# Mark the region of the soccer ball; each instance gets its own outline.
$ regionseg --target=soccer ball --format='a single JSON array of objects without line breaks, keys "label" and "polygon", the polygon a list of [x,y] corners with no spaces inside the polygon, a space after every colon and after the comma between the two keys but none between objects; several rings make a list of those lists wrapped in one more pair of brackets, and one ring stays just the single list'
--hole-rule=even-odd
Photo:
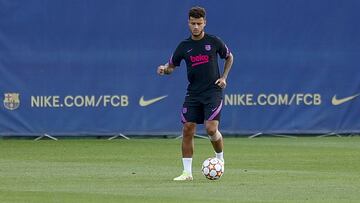
[{"label": "soccer ball", "polygon": [[202,173],[207,179],[212,180],[217,180],[223,175],[224,171],[224,164],[220,159],[214,158],[209,158],[205,160],[202,165]]}]

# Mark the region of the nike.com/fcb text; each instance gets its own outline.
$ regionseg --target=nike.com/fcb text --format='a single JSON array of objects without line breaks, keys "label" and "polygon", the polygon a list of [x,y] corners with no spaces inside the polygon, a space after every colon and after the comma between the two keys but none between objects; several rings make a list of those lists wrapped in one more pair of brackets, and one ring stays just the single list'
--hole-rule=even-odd
[{"label": "nike.com/fcb text", "polygon": [[129,99],[127,95],[96,95],[98,96],[92,95],[68,95],[63,97],[57,95],[53,96],[31,96],[31,107],[36,108],[58,108],[65,107],[69,108],[76,107],[80,108],[81,107],[91,107],[95,108],[98,107],[125,107],[129,105]]},{"label": "nike.com/fcb text", "polygon": [[269,93],[271,94],[257,94],[259,95],[251,94],[225,94],[224,101],[225,105],[232,106],[257,106],[255,105],[264,106],[282,106],[299,105],[314,106],[318,106],[322,103],[321,99],[321,95],[318,93],[307,93],[285,94],[275,94]]}]

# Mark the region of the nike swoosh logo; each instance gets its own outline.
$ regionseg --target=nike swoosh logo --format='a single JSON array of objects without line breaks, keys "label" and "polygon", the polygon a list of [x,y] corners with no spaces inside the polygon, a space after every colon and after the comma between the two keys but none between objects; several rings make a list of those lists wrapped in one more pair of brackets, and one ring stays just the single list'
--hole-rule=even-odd
[{"label": "nike swoosh logo", "polygon": [[157,97],[152,99],[146,100],[144,100],[144,96],[141,97],[139,101],[139,105],[143,107],[148,106],[163,99],[167,97],[169,95],[164,95],[166,96]]},{"label": "nike swoosh logo", "polygon": [[335,94],[332,98],[332,104],[335,105],[339,105],[349,101],[359,96],[360,94],[356,94],[356,95],[351,96],[340,99],[337,99],[336,95]]}]

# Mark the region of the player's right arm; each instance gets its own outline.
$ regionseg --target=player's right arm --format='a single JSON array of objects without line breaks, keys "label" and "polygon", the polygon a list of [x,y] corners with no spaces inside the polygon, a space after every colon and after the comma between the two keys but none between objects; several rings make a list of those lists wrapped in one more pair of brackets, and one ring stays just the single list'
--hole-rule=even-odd
[{"label": "player's right arm", "polygon": [[175,65],[173,64],[165,63],[167,64],[161,65],[159,66],[157,70],[157,73],[160,75],[166,75],[164,74],[168,75],[171,74],[174,70],[175,69]]},{"label": "player's right arm", "polygon": [[180,43],[177,47],[175,51],[169,60],[169,62],[163,65],[160,65],[157,70],[157,73],[160,75],[167,75],[171,74],[174,70],[176,66],[180,66],[181,61],[183,58],[183,53],[182,43]]}]

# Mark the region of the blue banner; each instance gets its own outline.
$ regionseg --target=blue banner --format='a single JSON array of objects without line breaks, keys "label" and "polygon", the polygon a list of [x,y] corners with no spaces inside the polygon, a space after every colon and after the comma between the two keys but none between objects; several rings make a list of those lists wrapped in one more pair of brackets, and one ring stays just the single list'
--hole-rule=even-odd
[{"label": "blue banner", "polygon": [[220,129],[225,133],[247,134],[264,133],[359,133],[360,85],[359,61],[360,55],[360,27],[358,23],[360,2],[356,0],[289,1],[285,0],[225,1],[154,1],[76,0],[51,1],[45,0],[0,0],[0,92],[3,103],[0,107],[0,135],[34,135],[46,133],[54,135],[107,135],[120,133],[141,135],[162,134],[179,134],[181,130],[180,113],[187,85],[185,62],[169,77],[159,77],[156,73],[157,66],[166,62],[180,41],[188,37],[187,16],[188,9],[195,5],[204,6],[207,10],[207,21],[206,32],[218,36],[228,45],[234,56],[234,64],[228,79],[228,86],[225,90],[221,124]]}]

